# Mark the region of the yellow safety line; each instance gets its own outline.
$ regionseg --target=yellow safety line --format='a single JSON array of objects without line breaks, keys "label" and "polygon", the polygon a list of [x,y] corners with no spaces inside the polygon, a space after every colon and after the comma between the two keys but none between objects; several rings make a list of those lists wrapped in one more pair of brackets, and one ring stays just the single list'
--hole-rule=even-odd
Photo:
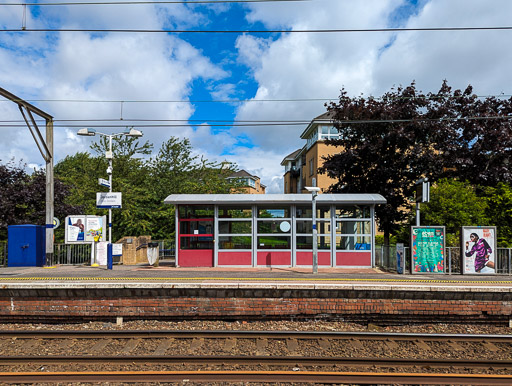
[{"label": "yellow safety line", "polygon": [[7,278],[0,278],[0,282],[5,281],[71,281],[75,280],[86,281],[181,281],[202,281],[206,280],[217,281],[223,280],[234,281],[321,281],[336,281],[379,282],[393,282],[416,283],[436,283],[444,284],[448,283],[463,284],[512,284],[512,281],[481,281],[451,280],[425,279],[383,279],[361,278],[259,278],[251,277],[247,278],[213,277],[178,277],[150,278],[146,277],[142,278],[124,277],[11,277]]}]

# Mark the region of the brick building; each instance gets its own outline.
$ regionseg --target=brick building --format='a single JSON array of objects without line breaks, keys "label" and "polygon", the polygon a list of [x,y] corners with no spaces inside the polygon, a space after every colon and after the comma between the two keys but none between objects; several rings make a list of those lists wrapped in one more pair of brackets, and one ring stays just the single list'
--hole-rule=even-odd
[{"label": "brick building", "polygon": [[305,189],[306,186],[315,186],[314,181],[316,181],[316,185],[324,191],[336,181],[325,175],[318,174],[318,168],[323,165],[323,161],[322,157],[333,154],[340,149],[325,145],[325,140],[338,138],[339,134],[332,122],[331,113],[327,112],[313,119],[300,136],[306,143],[303,147],[286,156],[280,164],[285,167],[284,182],[284,193],[309,193]]},{"label": "brick building", "polygon": [[261,183],[259,177],[251,174],[244,170],[241,170],[234,173],[227,177],[228,181],[229,180],[235,181],[243,186],[239,189],[243,192],[241,193],[252,194],[265,194],[266,186]]}]

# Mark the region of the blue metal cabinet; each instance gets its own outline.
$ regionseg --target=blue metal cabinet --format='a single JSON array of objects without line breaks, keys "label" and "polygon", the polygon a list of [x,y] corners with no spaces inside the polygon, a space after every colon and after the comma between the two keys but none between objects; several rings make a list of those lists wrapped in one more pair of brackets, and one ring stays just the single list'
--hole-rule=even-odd
[{"label": "blue metal cabinet", "polygon": [[8,227],[8,266],[11,267],[36,266],[44,266],[46,259],[46,249],[45,245],[46,241],[45,233],[45,227],[36,225],[12,225]]}]

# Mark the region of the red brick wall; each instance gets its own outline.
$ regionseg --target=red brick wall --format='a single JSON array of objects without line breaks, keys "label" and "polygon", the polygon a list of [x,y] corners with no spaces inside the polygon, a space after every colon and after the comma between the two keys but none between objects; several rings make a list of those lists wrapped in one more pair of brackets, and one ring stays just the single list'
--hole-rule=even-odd
[{"label": "red brick wall", "polygon": [[[264,290],[192,289],[187,291],[192,293],[186,297],[186,289],[175,290],[157,289],[124,289],[104,291],[106,296],[97,296],[103,291],[96,289],[91,291],[90,296],[84,295],[84,290],[67,290],[65,296],[49,289],[47,296],[0,296],[0,320],[32,320],[46,321],[67,319],[72,320],[112,320],[119,316],[129,319],[148,319],[219,318],[229,319],[260,318],[300,318],[329,317],[350,320],[393,320],[398,319],[439,321],[446,320],[461,321],[471,319],[479,321],[494,320],[508,321],[512,311],[512,304],[508,293],[465,293],[461,298],[460,293],[443,293],[419,292],[414,294],[417,298],[410,298],[410,293],[394,293],[395,298],[390,298],[390,291],[359,291],[273,290]],[[335,296],[324,296],[336,292]],[[503,295],[507,300],[499,299]]]}]

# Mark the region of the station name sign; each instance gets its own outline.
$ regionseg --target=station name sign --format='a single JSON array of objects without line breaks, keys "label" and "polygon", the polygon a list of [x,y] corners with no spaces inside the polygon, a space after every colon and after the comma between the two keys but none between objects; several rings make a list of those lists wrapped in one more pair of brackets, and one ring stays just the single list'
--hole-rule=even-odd
[{"label": "station name sign", "polygon": [[98,192],[97,195],[97,199],[96,204],[97,208],[111,209],[112,208],[122,208],[122,192],[107,192],[109,193],[102,192]]}]

